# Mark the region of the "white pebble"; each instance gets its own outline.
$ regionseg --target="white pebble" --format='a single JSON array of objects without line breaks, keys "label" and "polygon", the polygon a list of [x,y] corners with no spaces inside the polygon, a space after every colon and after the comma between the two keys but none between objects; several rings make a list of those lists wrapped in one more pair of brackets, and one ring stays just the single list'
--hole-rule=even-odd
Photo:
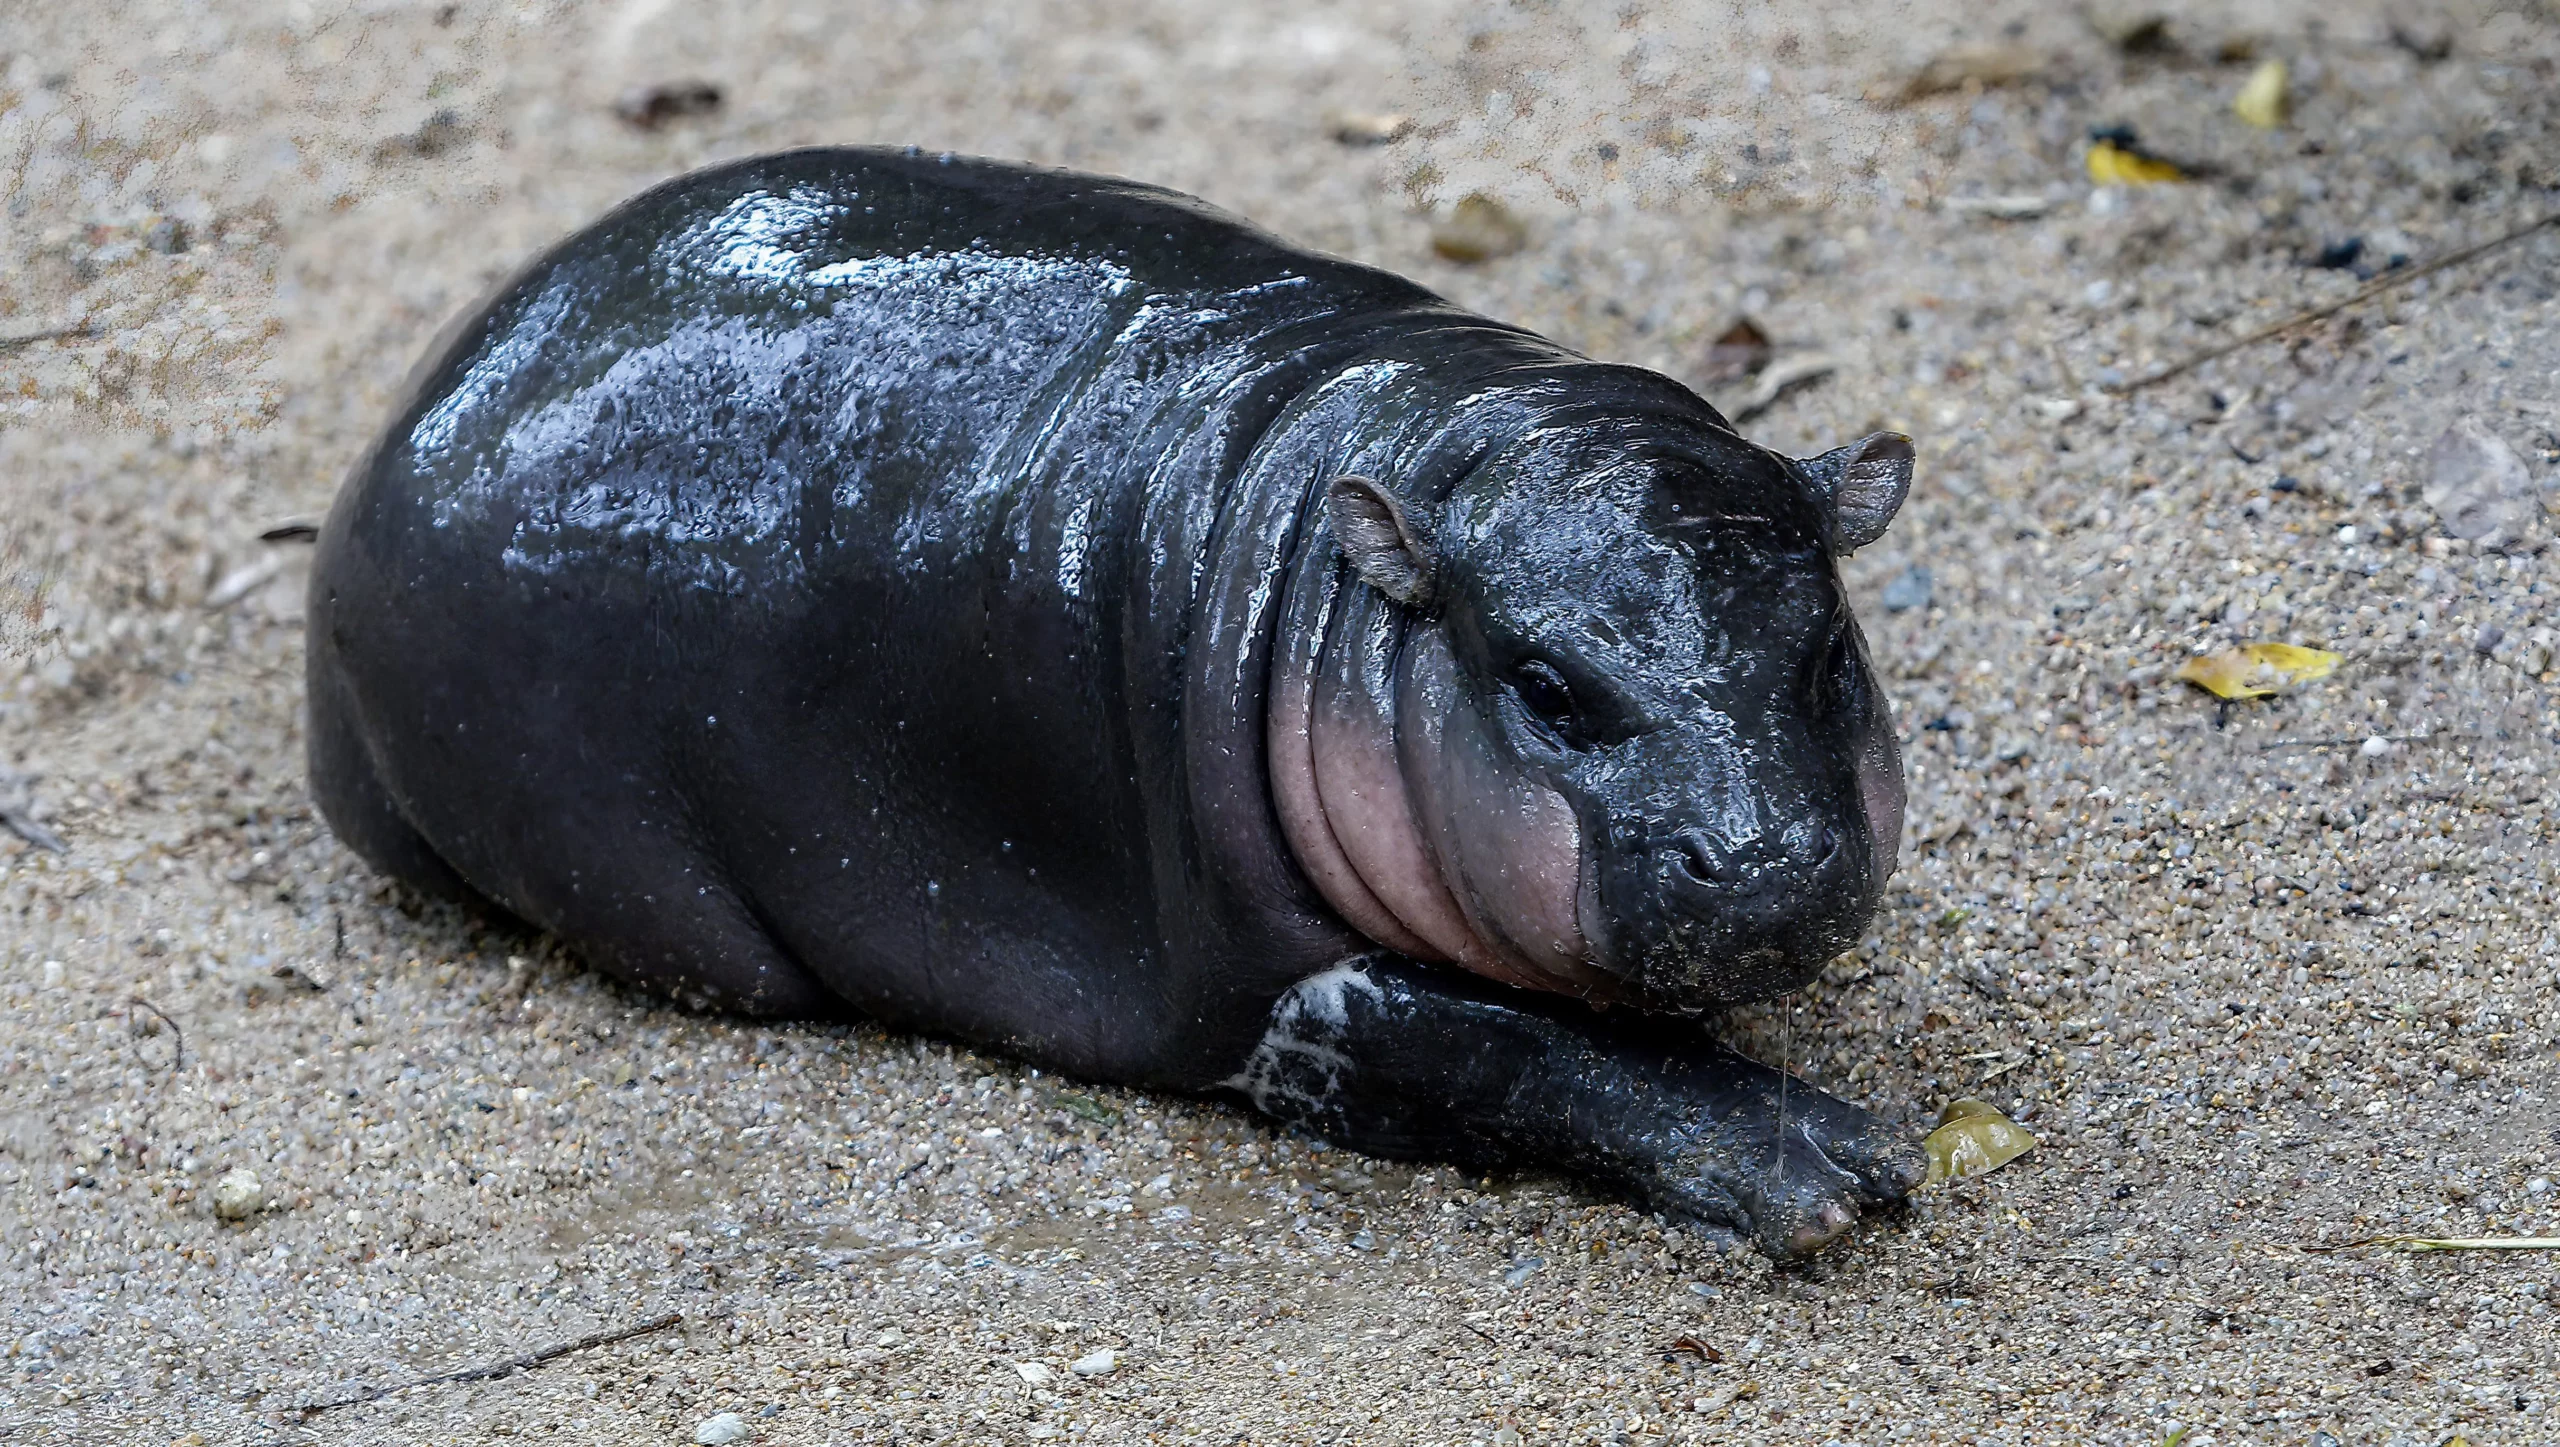
[{"label": "white pebble", "polygon": [[2368,758],[2378,758],[2388,755],[2392,750],[2392,745],[2389,739],[2379,736],[2369,736],[2358,749],[2361,755]]},{"label": "white pebble", "polygon": [[216,1218],[228,1221],[246,1220],[259,1210],[263,1199],[262,1183],[256,1173],[244,1168],[235,1168],[218,1179],[213,1190],[212,1203]]},{"label": "white pebble", "polygon": [[2338,528],[2336,534],[2336,541],[2344,545],[2353,546],[2359,541],[2360,535],[2357,528],[2352,523]]},{"label": "white pebble", "polygon": [[750,1434],[750,1428],[742,1416],[736,1412],[719,1413],[704,1420],[695,1427],[693,1438],[694,1443],[714,1447],[745,1441]]},{"label": "white pebble", "polygon": [[59,960],[47,960],[42,963],[41,970],[43,988],[49,989],[58,988],[63,985],[65,977],[65,965]]},{"label": "white pebble", "polygon": [[1070,1371],[1081,1377],[1095,1377],[1107,1374],[1115,1370],[1118,1363],[1116,1351],[1110,1348],[1103,1348],[1078,1359],[1071,1364]]}]

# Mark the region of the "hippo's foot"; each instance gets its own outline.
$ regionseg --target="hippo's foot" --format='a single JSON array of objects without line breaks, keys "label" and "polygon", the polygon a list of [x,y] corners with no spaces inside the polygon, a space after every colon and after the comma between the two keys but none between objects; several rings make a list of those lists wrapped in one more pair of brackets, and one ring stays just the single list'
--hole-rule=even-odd
[{"label": "hippo's foot", "polygon": [[1453,1159],[1473,1165],[1558,1168],[1599,1178],[1636,1194],[1648,1206],[1715,1231],[1748,1237],[1773,1256],[1802,1256],[1838,1236],[1866,1210],[1900,1201],[1923,1178],[1924,1160],[1915,1144],[1893,1140],[1866,1112],[1724,1049],[1653,1021],[1602,1016],[1573,1005],[1392,959],[1370,959],[1304,980],[1275,1006],[1270,1028],[1234,1085],[1266,1112],[1353,1148],[1391,1157]]},{"label": "hippo's foot", "polygon": [[1926,1158],[1915,1143],[1892,1136],[1870,1113],[1797,1081],[1784,1082],[1777,1072],[1717,1047],[1654,1098],[1611,1147],[1634,1190],[1656,1209],[1710,1229],[1750,1238],[1773,1256],[1809,1255],[1842,1233],[1866,1211],[1901,1202],[1925,1176]]}]

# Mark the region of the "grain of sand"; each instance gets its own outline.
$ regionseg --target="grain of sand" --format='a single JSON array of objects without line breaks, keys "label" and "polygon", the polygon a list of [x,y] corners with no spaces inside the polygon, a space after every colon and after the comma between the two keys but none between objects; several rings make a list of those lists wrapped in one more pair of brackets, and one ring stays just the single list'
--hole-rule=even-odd
[{"label": "grain of sand", "polygon": [[[2560,233],[2128,397],[2105,386],[2359,283],[2310,259],[2423,260],[2560,206],[2560,12],[2525,4],[1770,7],[1083,4],[207,3],[8,6],[0,40],[0,783],[68,852],[0,836],[0,1435],[23,1442],[683,1441],[726,1412],[758,1443],[2161,1443],[2554,1443],[2551,1258],[2308,1253],[2369,1232],[2555,1234],[2554,554],[2448,545],[2420,497],[2426,447],[2466,414],[2506,441],[2546,490],[2560,467]],[[695,1016],[586,972],[542,942],[410,900],[369,876],[315,818],[300,771],[299,552],[257,534],[322,508],[436,329],[533,252],[643,185],[717,158],[818,141],[910,142],[1119,172],[1172,185],[1594,352],[1691,376],[1737,314],[1838,364],[1752,425],[1794,451],[1893,425],[1920,439],[1921,483],[1902,521],[1848,573],[1899,706],[1914,798],[1901,872],[1872,937],[1797,999],[1736,1013],[1724,1034],[1920,1131],[1951,1095],[1990,1097],[2041,1136],[2037,1151],[1782,1269],[1561,1181],[1382,1163],[1272,1131],[1230,1106],[1075,1083],[932,1039]],[[2280,699],[2222,707],[2166,677],[2191,652],[2262,638],[2337,649],[2339,672]],[[673,1313],[683,1325],[500,1379],[434,1386],[305,1418],[309,1404]],[[1434,256],[1431,218],[1479,190],[1522,218],[1527,247],[1470,268]],[[2079,167],[2088,127],[2120,122],[2201,180],[2094,192]],[[614,115],[630,87],[702,79],[725,103],[645,130]],[[2227,110],[2256,61],[2290,62],[2292,121],[2261,132]],[[1346,146],[1329,112],[1394,112],[1418,123],[1390,144]]]}]

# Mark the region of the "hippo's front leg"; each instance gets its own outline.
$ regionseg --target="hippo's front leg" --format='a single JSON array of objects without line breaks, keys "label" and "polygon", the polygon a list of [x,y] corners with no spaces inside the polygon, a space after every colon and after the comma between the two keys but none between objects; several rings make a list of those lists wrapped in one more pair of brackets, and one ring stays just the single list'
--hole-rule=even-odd
[{"label": "hippo's front leg", "polygon": [[1864,1207],[1898,1202],[1922,1179],[1925,1163],[1916,1145],[1891,1138],[1867,1112],[1796,1082],[1712,1042],[1678,1034],[1661,1020],[1615,1019],[1526,992],[1484,988],[1448,972],[1374,956],[1306,979],[1282,998],[1247,1068],[1231,1082],[1265,1112],[1352,1148],[1388,1157],[1439,1157],[1479,1166],[1556,1166],[1619,1184],[1665,1213],[1750,1236],[1774,1255],[1809,1253],[1843,1231]]}]

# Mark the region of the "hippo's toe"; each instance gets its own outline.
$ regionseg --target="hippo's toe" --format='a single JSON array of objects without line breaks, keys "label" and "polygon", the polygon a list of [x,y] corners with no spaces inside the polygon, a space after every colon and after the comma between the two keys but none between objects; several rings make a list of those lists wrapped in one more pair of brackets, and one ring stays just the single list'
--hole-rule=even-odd
[{"label": "hippo's toe", "polygon": [[1798,1257],[1820,1250],[1872,1209],[1899,1204],[1925,1177],[1926,1161],[1916,1143],[1897,1139],[1866,1111],[1815,1091],[1803,1089],[1775,1109],[1728,1117],[1686,1142],[1652,1183],[1654,1204],[1716,1232],[1747,1236],[1772,1257]]}]

